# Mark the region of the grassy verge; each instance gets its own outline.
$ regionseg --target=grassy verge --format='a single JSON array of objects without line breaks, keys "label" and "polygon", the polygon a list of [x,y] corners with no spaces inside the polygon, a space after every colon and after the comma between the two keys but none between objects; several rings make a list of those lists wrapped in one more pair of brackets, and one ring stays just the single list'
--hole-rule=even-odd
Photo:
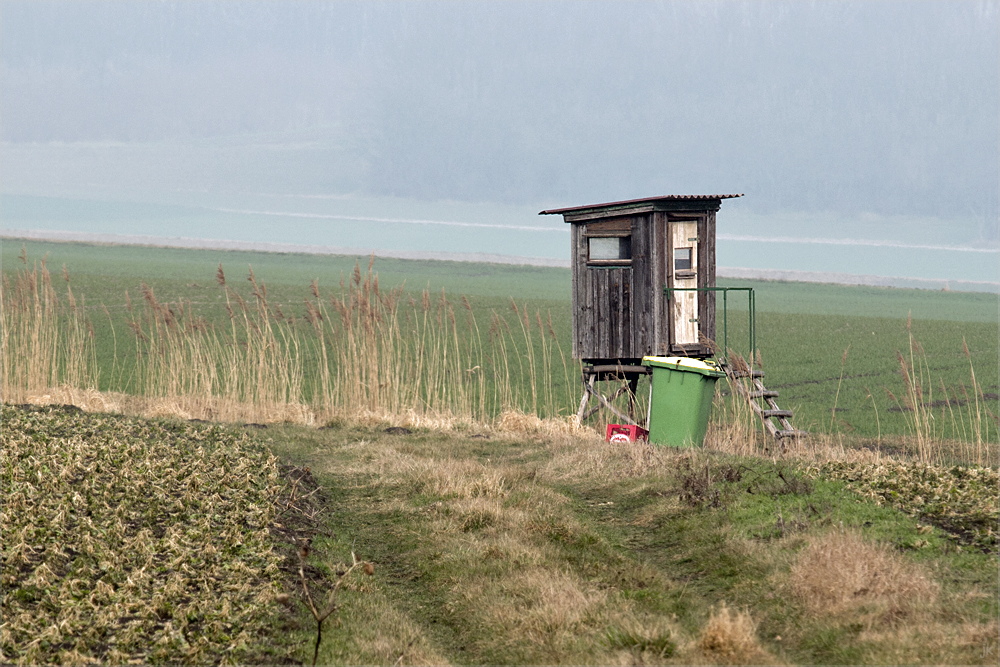
[{"label": "grassy verge", "polygon": [[[313,561],[334,570],[352,551],[376,564],[376,576],[342,590],[341,626],[323,639],[320,663],[395,663],[588,664],[780,662],[809,664],[914,663],[995,663],[998,606],[997,557],[934,526],[929,520],[869,501],[829,475],[806,476],[800,463],[708,452],[678,452],[639,445],[611,446],[591,437],[553,434],[537,424],[514,435],[488,431],[461,434],[424,431],[387,433],[383,428],[346,427],[311,431],[286,426],[265,432],[271,449],[309,468],[329,493],[328,536],[313,543]],[[301,657],[312,650],[303,634]]]}]

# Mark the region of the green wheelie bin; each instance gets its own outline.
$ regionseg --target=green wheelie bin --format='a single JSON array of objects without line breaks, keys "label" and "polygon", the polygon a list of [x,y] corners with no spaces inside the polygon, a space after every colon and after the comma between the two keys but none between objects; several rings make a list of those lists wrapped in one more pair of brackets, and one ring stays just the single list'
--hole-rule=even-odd
[{"label": "green wheelie bin", "polygon": [[705,436],[713,400],[716,381],[725,374],[712,363],[692,358],[646,356],[641,363],[652,371],[648,424],[649,440],[653,444],[687,447],[701,446]]}]

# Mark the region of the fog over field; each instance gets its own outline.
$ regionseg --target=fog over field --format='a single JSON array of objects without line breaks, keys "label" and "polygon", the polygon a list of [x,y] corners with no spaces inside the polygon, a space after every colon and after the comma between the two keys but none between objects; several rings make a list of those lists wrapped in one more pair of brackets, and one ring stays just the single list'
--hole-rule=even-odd
[{"label": "fog over field", "polygon": [[0,219],[3,229],[177,237],[395,250],[489,253],[565,259],[569,245],[560,220],[535,215],[543,208],[670,194],[746,193],[724,203],[719,219],[719,263],[726,266],[994,282],[998,279],[1000,148],[1000,7],[997,2],[525,2],[304,2],[3,2],[0,6]]}]

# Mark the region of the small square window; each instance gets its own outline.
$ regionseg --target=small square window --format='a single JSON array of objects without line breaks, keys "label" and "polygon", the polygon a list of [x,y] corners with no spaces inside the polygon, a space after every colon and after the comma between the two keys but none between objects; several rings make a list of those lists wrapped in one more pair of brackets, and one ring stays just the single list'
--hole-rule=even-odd
[{"label": "small square window", "polygon": [[624,236],[622,237],[592,237],[588,239],[589,245],[589,259],[600,261],[631,260],[631,236]]},{"label": "small square window", "polygon": [[688,271],[692,270],[692,247],[686,247],[684,248],[675,248],[674,253],[674,271]]}]

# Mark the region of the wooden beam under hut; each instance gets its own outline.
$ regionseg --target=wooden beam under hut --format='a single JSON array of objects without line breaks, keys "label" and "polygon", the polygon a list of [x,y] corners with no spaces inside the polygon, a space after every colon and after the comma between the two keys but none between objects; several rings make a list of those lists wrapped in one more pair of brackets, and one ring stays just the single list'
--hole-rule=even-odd
[{"label": "wooden beam under hut", "polygon": [[[585,420],[603,408],[607,409],[625,424],[638,425],[635,418],[636,406],[636,391],[640,377],[649,374],[649,368],[639,365],[619,364],[597,364],[583,367],[582,378],[584,390],[577,416],[577,423],[582,425]],[[605,397],[598,388],[597,382],[616,382],[620,383],[610,397]],[[627,392],[629,404],[627,415],[613,405],[614,401]],[[592,398],[597,404],[590,406]]]}]

